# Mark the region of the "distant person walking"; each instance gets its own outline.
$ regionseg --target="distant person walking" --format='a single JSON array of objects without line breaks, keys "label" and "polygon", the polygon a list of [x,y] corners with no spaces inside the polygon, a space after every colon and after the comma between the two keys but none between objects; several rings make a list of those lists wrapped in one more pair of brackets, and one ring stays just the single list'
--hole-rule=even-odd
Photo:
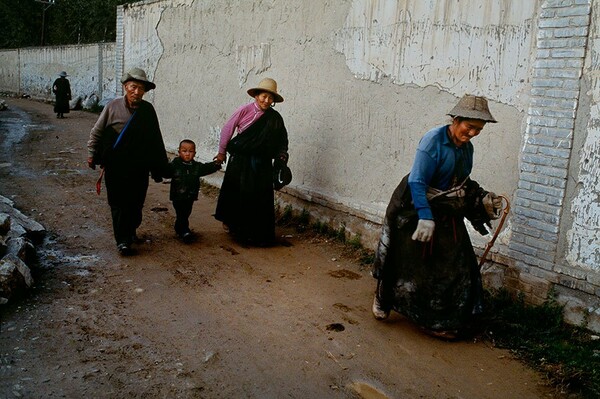
[{"label": "distant person walking", "polygon": [[64,118],[64,114],[70,112],[69,102],[72,96],[71,92],[70,83],[66,77],[68,76],[66,72],[62,71],[59,75],[59,78],[56,79],[53,84],[52,90],[55,95],[56,100],[55,101],[54,112],[56,113],[57,117],[61,119]]},{"label": "distant person walking", "polygon": [[87,161],[90,168],[95,169],[96,164],[104,168],[108,202],[111,209],[114,235],[119,253],[124,256],[133,254],[131,246],[137,240],[136,231],[142,221],[142,211],[149,183],[149,174],[157,182],[162,181],[162,177],[168,173],[168,160],[157,116],[152,104],[141,99],[146,92],[155,88],[155,84],[148,80],[144,71],[138,68],[132,68],[121,80],[125,93],[124,97],[117,97],[106,105],[91,131],[88,143],[89,157]]}]

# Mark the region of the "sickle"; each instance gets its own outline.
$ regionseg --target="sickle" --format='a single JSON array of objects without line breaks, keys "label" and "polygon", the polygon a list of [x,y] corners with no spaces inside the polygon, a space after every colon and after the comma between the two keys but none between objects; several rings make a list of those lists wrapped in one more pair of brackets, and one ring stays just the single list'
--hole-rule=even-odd
[{"label": "sickle", "polygon": [[510,203],[507,197],[503,195],[498,195],[506,202],[506,206],[503,209],[503,214],[492,238],[489,243],[488,243],[479,263],[479,269],[485,263],[487,255],[489,251],[492,247],[502,228],[504,223],[507,216],[510,211]]},{"label": "sickle", "polygon": [[100,175],[96,183],[96,191],[99,196],[101,192],[102,177],[103,178],[105,170],[102,167]]}]

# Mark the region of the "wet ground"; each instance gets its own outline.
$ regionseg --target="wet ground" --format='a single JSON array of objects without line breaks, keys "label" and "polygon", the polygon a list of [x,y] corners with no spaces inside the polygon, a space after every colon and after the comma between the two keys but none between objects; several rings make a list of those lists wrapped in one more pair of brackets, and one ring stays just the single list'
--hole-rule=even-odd
[{"label": "wet ground", "polygon": [[178,241],[173,232],[174,213],[168,201],[168,184],[151,184],[146,204],[137,257],[122,258],[116,253],[104,191],[99,197],[94,190],[98,172],[86,168],[86,140],[97,115],[76,111],[56,120],[50,105],[27,100],[7,98],[9,110],[0,112],[0,194],[12,199],[19,209],[47,227],[49,237],[39,248],[41,266],[35,271],[36,287],[28,296],[0,308],[0,398],[156,398],[561,398],[542,377],[513,358],[510,353],[478,340],[449,343],[431,338],[397,314],[384,322],[375,321],[370,312],[374,281],[360,265],[344,256],[342,246],[308,235],[300,235],[293,230],[277,229],[293,245],[271,248],[248,248],[235,244],[212,217],[216,197],[209,191],[196,203],[190,223],[201,239],[189,246]]}]

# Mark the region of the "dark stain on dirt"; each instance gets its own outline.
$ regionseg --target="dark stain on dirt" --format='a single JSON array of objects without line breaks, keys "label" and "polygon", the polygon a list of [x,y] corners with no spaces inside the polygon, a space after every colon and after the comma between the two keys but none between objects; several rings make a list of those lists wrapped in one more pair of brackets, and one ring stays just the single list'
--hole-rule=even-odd
[{"label": "dark stain on dirt", "polygon": [[328,325],[327,324],[326,329],[327,331],[340,332],[344,331],[345,329],[344,325],[341,323],[332,323]]},{"label": "dark stain on dirt", "polygon": [[353,280],[357,280],[363,277],[359,274],[355,272],[345,269],[341,269],[339,270],[335,270],[328,273],[329,275],[335,278],[343,278]]}]

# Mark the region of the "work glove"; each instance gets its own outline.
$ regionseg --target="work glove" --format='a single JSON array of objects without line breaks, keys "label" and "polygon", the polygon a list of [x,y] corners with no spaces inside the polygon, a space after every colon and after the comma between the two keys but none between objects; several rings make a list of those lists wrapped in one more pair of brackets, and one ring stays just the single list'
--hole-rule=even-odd
[{"label": "work glove", "polygon": [[92,157],[90,157],[87,159],[87,163],[88,167],[95,170],[96,168],[95,162],[94,161]]},{"label": "work glove", "polygon": [[435,222],[432,220],[423,219],[419,219],[417,227],[415,231],[412,236],[412,239],[423,242],[429,242],[432,238],[435,227]]},{"label": "work glove", "polygon": [[490,220],[495,220],[499,218],[501,214],[502,208],[502,198],[498,196],[493,192],[489,192],[482,198],[482,203],[487,214]]}]

